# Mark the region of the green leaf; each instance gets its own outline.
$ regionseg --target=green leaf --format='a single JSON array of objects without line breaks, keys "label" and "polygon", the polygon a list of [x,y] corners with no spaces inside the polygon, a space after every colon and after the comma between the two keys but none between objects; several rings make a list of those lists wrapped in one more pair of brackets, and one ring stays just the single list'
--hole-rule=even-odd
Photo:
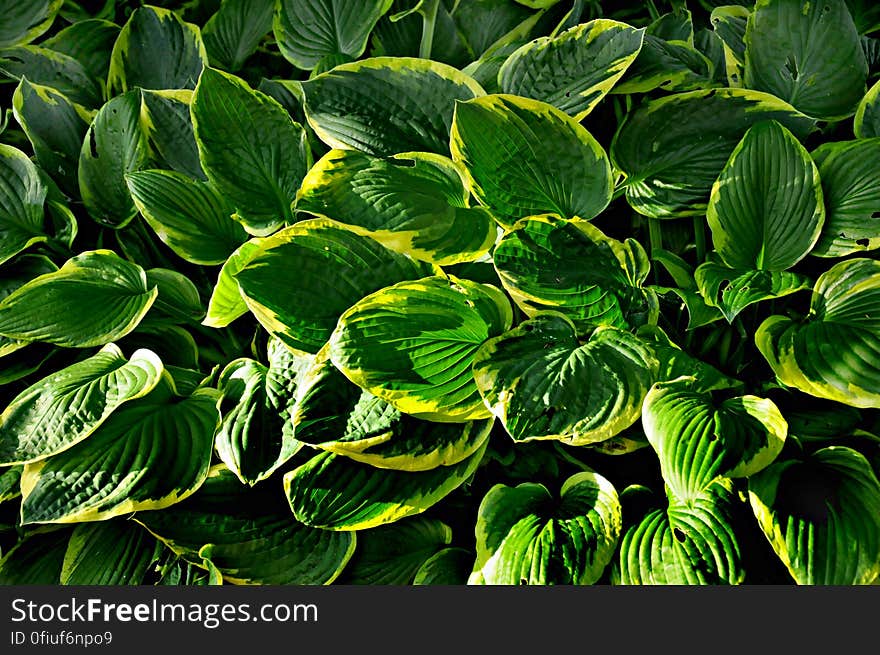
[{"label": "green leaf", "polygon": [[649,273],[650,265],[645,251],[635,239],[628,239],[621,242],[606,236],[592,224],[581,220],[568,221],[551,215],[529,217],[520,221],[501,238],[493,253],[494,264],[503,285],[517,305],[529,316],[548,310],[560,312],[572,321],[581,335],[601,324],[624,328],[656,321],[657,302],[653,294],[641,287]]},{"label": "green leaf", "polygon": [[616,435],[637,421],[641,414],[643,400],[653,382],[658,363],[649,349],[639,339],[624,331],[611,327],[601,327],[595,330],[584,343],[579,342],[574,324],[561,314],[549,312],[522,323],[511,331],[488,341],[478,350],[474,360],[473,371],[478,389],[494,415],[498,417],[514,440],[553,439],[577,446],[603,441]]},{"label": "green leaf", "polygon": [[730,268],[714,261],[707,261],[696,269],[695,276],[701,295],[709,306],[719,308],[728,322],[732,323],[735,317],[747,307],[761,301],[783,297],[799,291],[811,289],[811,281],[803,275],[784,271],[743,269]]},{"label": "green leaf", "polygon": [[290,207],[304,175],[312,163],[304,129],[292,121],[286,111],[272,98],[252,89],[241,79],[212,68],[205,68],[196,87],[191,108],[194,129],[202,166],[208,178],[235,206],[238,218],[249,232],[261,236],[272,232],[292,217]]},{"label": "green leaf", "polygon": [[745,38],[748,19],[751,13],[749,8],[737,5],[720,6],[712,10],[710,21],[715,32],[723,42],[724,48],[726,75],[730,87],[741,87],[743,82],[745,54],[746,49]]},{"label": "green leaf", "polygon": [[485,91],[470,77],[448,65],[417,58],[376,57],[342,65],[302,83],[307,120],[319,138],[331,148],[355,149],[374,156],[388,156],[399,153],[424,151],[449,156],[449,137],[456,100],[467,100],[483,95]]},{"label": "green leaf", "polygon": [[203,26],[202,35],[207,53],[213,66],[223,68],[231,72],[239,70],[245,62],[257,49],[260,43],[272,29],[275,0],[228,0],[220,4],[219,8]]},{"label": "green leaf", "polygon": [[147,137],[140,123],[141,109],[141,93],[135,90],[113,98],[99,110],[85,136],[80,153],[78,170],[80,195],[90,216],[104,226],[116,229],[126,226],[138,213],[125,182],[125,174],[147,167],[149,153]]},{"label": "green leaf", "polygon": [[499,71],[499,82],[504,93],[528,97],[551,104],[579,121],[583,120],[618,81],[635,59],[642,47],[644,31],[614,20],[600,19],[581,24],[569,29],[554,37],[541,37],[522,46],[509,57]]},{"label": "green leaf", "polygon": [[217,328],[226,327],[236,319],[248,312],[248,307],[240,291],[235,277],[261,249],[260,239],[251,239],[240,246],[230,255],[219,271],[217,282],[210,297],[206,315],[202,323],[207,326]]},{"label": "green leaf", "polygon": [[66,194],[75,197],[79,195],[78,170],[79,155],[89,122],[84,115],[85,110],[76,106],[60,93],[46,86],[34,85],[23,76],[13,95],[12,109],[15,117],[30,141],[37,161],[44,170],[49,172]]},{"label": "green leaf", "polygon": [[690,11],[685,7],[674,7],[672,11],[663,14],[651,22],[647,29],[647,33],[665,40],[677,40],[693,45],[694,43],[694,29],[692,15]]},{"label": "green leaf", "polygon": [[147,394],[157,385],[163,370],[162,363],[154,353],[145,350],[135,352],[128,361],[114,344],[109,344],[95,355],[50,374],[18,394],[0,415],[0,464],[4,465],[37,461],[64,451],[88,437],[121,405]]},{"label": "green leaf", "polygon": [[420,420],[401,412],[385,401],[353,384],[334,366],[329,357],[329,347],[324,346],[315,357],[313,363],[303,375],[296,392],[296,400],[293,423],[297,440],[375,467],[407,471],[419,471],[455,464],[469,456],[483,444],[494,421],[484,420],[463,423],[439,423]]},{"label": "green leaf", "polygon": [[42,275],[21,286],[0,302],[0,335],[10,338],[50,343],[64,347],[83,348],[101,345],[120,338],[135,328],[148,311],[158,295],[158,289],[148,286],[145,272],[141,267],[122,259],[110,250],[97,250],[82,253],[67,261],[58,271]]},{"label": "green leaf", "polygon": [[742,383],[725,375],[715,367],[695,357],[675,344],[663,330],[656,326],[648,325],[640,327],[635,334],[649,346],[659,364],[655,378],[655,382],[667,382],[683,376],[693,376],[697,383],[693,390],[708,391],[715,389],[727,389],[741,387]]},{"label": "green leaf", "polygon": [[0,72],[19,81],[24,76],[33,83],[50,87],[67,97],[70,101],[90,109],[99,107],[103,100],[101,85],[79,61],[68,55],[44,47],[34,46],[20,46],[0,50]]},{"label": "green leaf", "polygon": [[156,551],[156,541],[140,525],[120,520],[80,525],[73,529],[65,554],[60,579],[61,585],[142,585],[145,580]]},{"label": "green leaf", "polygon": [[232,219],[234,209],[225,196],[209,183],[197,181],[177,172],[157,170],[147,170],[128,174],[125,178],[131,195],[138,210],[162,242],[187,261],[197,264],[208,265],[221,264],[248,238],[243,226]]},{"label": "green leaf", "polygon": [[74,22],[41,43],[42,46],[71,57],[82,65],[92,79],[97,81],[104,90],[109,71],[112,50],[120,32],[120,27],[111,21],[98,18],[90,18]]},{"label": "green leaf", "polygon": [[880,262],[862,258],[841,261],[819,277],[814,287],[809,314],[801,320],[779,315],[770,316],[760,326],[755,335],[755,344],[782,383],[814,396],[837,401],[850,406],[880,408],[880,322]]},{"label": "green leaf", "polygon": [[37,38],[50,28],[59,10],[63,4],[63,0],[34,0],[27,2],[22,2],[18,0],[4,0],[0,5],[0,14],[4,17],[0,32],[0,47],[27,43]]},{"label": "green leaf", "polygon": [[709,486],[702,494],[687,502],[670,497],[668,508],[650,511],[639,523],[627,528],[620,544],[618,582],[625,585],[696,585],[719,584],[735,585],[743,582],[745,577],[740,545],[733,528],[735,497],[730,480],[720,479]]},{"label": "green leaf", "polygon": [[764,120],[777,120],[801,139],[814,128],[814,121],[772,95],[749,90],[729,88],[704,90],[678,94],[651,101],[629,113],[615,136],[611,146],[611,157],[614,167],[627,177],[623,183],[629,204],[639,213],[654,218],[668,218],[701,214],[705,212],[712,186],[736,146],[750,126]]},{"label": "green leaf", "polygon": [[559,499],[555,498],[543,484],[526,483],[511,487],[501,484],[492,487],[481,502],[476,525],[476,541],[477,555],[471,581],[492,585],[580,585],[597,583],[614,556],[621,531],[621,507],[616,490],[607,479],[590,470],[570,476],[562,485]]},{"label": "green leaf", "polygon": [[109,90],[115,94],[137,88],[150,89],[193,89],[208,59],[199,29],[196,25],[185,22],[175,13],[167,9],[147,5],[135,8],[123,27],[115,43],[112,53],[108,81]]},{"label": "green leaf", "polygon": [[393,0],[363,0],[353,3],[342,0],[278,0],[274,24],[274,34],[281,54],[296,67],[307,70],[313,69],[320,60],[327,55],[342,54],[357,59],[364,53],[369,36],[377,22],[391,7]]},{"label": "green leaf", "polygon": [[224,581],[238,584],[307,585],[329,584],[337,577],[355,551],[355,535],[314,529],[293,520],[282,496],[262,485],[252,489],[242,485],[229,470],[222,466],[213,468],[205,482],[195,494],[179,504],[164,510],[137,513],[135,519],[174,551],[198,566],[206,568],[203,558],[199,554],[205,545],[211,544],[211,561],[223,575]]},{"label": "green leaf", "polygon": [[0,503],[2,503],[20,496],[20,481],[23,465],[16,465],[4,469],[0,475]]},{"label": "green leaf", "polygon": [[12,146],[0,144],[0,265],[34,244],[47,241],[44,225],[44,203],[48,192],[37,168],[23,152]]},{"label": "green leaf", "polygon": [[795,2],[791,0],[758,0],[749,18],[745,37],[744,86],[769,93],[787,102],[805,114],[818,119],[837,120],[853,115],[865,91],[868,68],[857,30],[844,0],[823,0],[819,2]]},{"label": "green leaf", "polygon": [[[533,27],[535,14],[523,6],[503,0],[459,0],[451,11],[455,23],[474,59],[490,53],[503,41],[512,37],[527,41],[529,30]],[[528,28],[523,31],[523,25]]]},{"label": "green leaf", "polygon": [[488,438],[477,451],[457,464],[437,467],[426,471],[410,472],[381,469],[357,462],[344,456],[326,452],[317,455],[307,462],[284,476],[284,488],[294,516],[307,525],[329,531],[360,531],[386,524],[423,512],[442,500],[472,476],[482,459]]},{"label": "green leaf", "polygon": [[689,502],[699,498],[718,477],[748,477],[768,466],[781,453],[787,434],[787,423],[773,401],[750,395],[732,397],[722,400],[701,389],[701,382],[692,376],[655,384],[645,399],[642,420],[645,434],[658,456],[664,481],[671,495],[680,501]]},{"label": "green leaf", "polygon": [[68,543],[69,531],[30,535],[11,548],[0,560],[0,585],[8,586],[17,585],[51,585],[56,586],[60,584],[60,575]]},{"label": "green leaf", "polygon": [[441,548],[451,543],[452,531],[448,525],[436,520],[415,517],[358,533],[358,543],[354,554],[336,584],[349,585],[409,585],[422,565]]},{"label": "green leaf", "polygon": [[162,268],[153,268],[146,271],[147,286],[158,288],[158,295],[153,308],[153,314],[158,318],[166,318],[176,323],[196,322],[202,318],[204,314],[198,290],[194,283],[184,274],[173,270]]},{"label": "green leaf", "polygon": [[880,484],[865,457],[851,448],[833,446],[818,451],[804,460],[788,460],[779,462],[749,480],[749,499],[760,526],[773,548],[797,583],[803,585],[855,585],[872,584],[880,573]]},{"label": "green leaf", "polygon": [[811,154],[817,165],[822,184],[827,215],[825,225],[812,254],[823,257],[839,257],[880,248],[880,215],[877,211],[880,206],[880,137],[850,141],[823,144]]},{"label": "green leaf", "polygon": [[707,212],[707,220],[712,233],[713,245],[724,263],[730,267],[751,270],[783,271],[791,267],[806,256],[818,239],[825,220],[825,207],[819,173],[808,152],[785,127],[774,121],[757,123],[748,130],[734,150],[712,189]]},{"label": "green leaf", "polygon": [[669,91],[685,91],[708,88],[715,85],[712,81],[713,67],[712,62],[691,44],[681,41],[667,41],[646,33],[640,53],[611,93],[620,94],[646,93],[658,89]]},{"label": "green leaf", "polygon": [[201,166],[191,115],[191,105],[193,92],[189,90],[141,90],[142,100],[141,123],[148,140],[151,157],[159,168],[170,169],[200,180],[205,180],[206,176]]},{"label": "green leaf", "polygon": [[861,139],[866,138],[880,137],[880,100],[880,81],[877,81],[868,91],[860,102],[857,109],[854,119],[854,133],[856,137]]},{"label": "green leaf", "polygon": [[307,174],[297,195],[296,210],[339,221],[393,249],[421,260],[444,265],[476,260],[488,252],[496,238],[496,227],[491,215],[484,208],[469,208],[469,194],[459,171],[452,161],[442,156],[428,153],[403,153],[390,158],[379,158],[353,151],[333,149],[322,157]]},{"label": "green leaf", "polygon": [[170,377],[166,376],[149,394],[118,409],[85,440],[52,457],[26,465],[22,477],[22,524],[99,521],[141,510],[166,508],[191,495],[206,479],[210,465],[214,431],[220,420],[215,405],[220,394],[214,389],[199,389],[187,398],[177,397]]},{"label": "green leaf", "polygon": [[568,115],[546,103],[509,95],[491,95],[456,104],[451,137],[452,158],[464,166],[470,190],[483,205],[487,206],[500,224],[508,229],[520,218],[542,213],[556,213],[568,218],[593,219],[610,203],[613,185],[610,164],[603,148],[588,131]]},{"label": "green leaf", "polygon": [[292,348],[314,353],[327,342],[341,314],[365,296],[384,287],[405,279],[417,279],[430,274],[430,268],[386,248],[376,241],[326,218],[299,222],[261,241],[258,249],[235,275],[247,306],[269,333],[277,336]]},{"label": "green leaf", "polygon": [[506,297],[495,287],[449,277],[434,276],[414,281],[405,281],[371,294],[343,313],[330,339],[330,355],[333,362],[352,382],[385,400],[400,411],[425,419],[444,422],[457,422],[490,417],[474,382],[471,367],[476,350],[487,340],[509,329],[512,321],[512,311]]},{"label": "green leaf", "polygon": [[312,358],[291,353],[285,357],[286,348],[274,339],[269,367],[245,358],[232,361],[219,376],[218,387],[222,393],[220,406],[223,413],[222,422],[216,436],[216,447],[219,457],[242,482],[251,486],[268,477],[298,451],[302,444],[294,438],[291,422],[293,399],[299,380]]},{"label": "green leaf", "polygon": [[472,552],[460,547],[443,548],[426,560],[423,563],[416,573],[412,581],[412,585],[464,585],[467,581],[474,562],[474,556]]}]

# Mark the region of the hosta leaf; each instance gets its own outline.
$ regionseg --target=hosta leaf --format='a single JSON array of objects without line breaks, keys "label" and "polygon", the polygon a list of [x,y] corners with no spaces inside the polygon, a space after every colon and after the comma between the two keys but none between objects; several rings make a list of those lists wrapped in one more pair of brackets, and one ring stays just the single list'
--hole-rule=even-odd
[{"label": "hosta leaf", "polygon": [[751,126],[734,150],[712,189],[707,212],[707,218],[715,248],[724,263],[731,267],[752,270],[784,271],[806,256],[818,239],[825,219],[825,208],[818,170],[807,151],[785,127],[773,120]]},{"label": "hosta leaf", "polygon": [[296,519],[310,526],[330,531],[346,531],[363,530],[394,522],[425,511],[450,494],[472,476],[482,459],[488,438],[476,452],[460,462],[450,466],[440,466],[426,471],[410,472],[376,468],[333,453],[323,452],[284,476],[284,488],[291,508]]},{"label": "hosta leaf", "polygon": [[867,138],[880,137],[880,80],[872,86],[864,97],[860,102],[854,120],[854,133],[857,138]]},{"label": "hosta leaf", "polygon": [[69,56],[81,64],[90,76],[104,86],[108,76],[112,50],[120,32],[120,26],[108,20],[97,18],[89,18],[74,22],[41,43],[42,46]]},{"label": "hosta leaf", "polygon": [[78,60],[70,56],[45,47],[31,46],[19,46],[0,50],[0,72],[19,81],[23,77],[36,84],[50,87],[67,97],[71,101],[90,109],[100,107],[103,99],[101,85],[90,74]]},{"label": "hosta leaf", "polygon": [[714,389],[725,389],[739,387],[742,383],[725,375],[715,367],[693,356],[687,351],[682,349],[669,338],[658,326],[648,325],[639,328],[635,334],[648,345],[659,363],[655,379],[658,382],[670,381],[683,376],[693,376],[700,391],[708,391]]},{"label": "hosta leaf", "polygon": [[624,183],[628,202],[638,213],[657,218],[704,214],[712,186],[736,146],[749,127],[763,120],[776,120],[800,138],[812,131],[815,122],[784,102],[768,94],[742,89],[729,88],[704,90],[678,94],[651,101],[628,114],[612,142],[611,158],[615,168],[626,175]]},{"label": "hosta leaf", "polygon": [[0,464],[11,464],[37,461],[68,449],[93,433],[115,410],[128,401],[144,396],[157,385],[163,370],[162,363],[156,355],[149,351],[136,351],[127,361],[115,345],[110,344],[93,356],[51,374],[21,392],[5,409],[0,417]]},{"label": "hosta leaf", "polygon": [[259,239],[251,239],[240,246],[230,255],[219,271],[217,282],[210,297],[207,312],[203,324],[210,327],[220,328],[228,326],[234,320],[247,313],[248,307],[240,291],[235,277],[261,249]]},{"label": "hosta leaf", "polygon": [[224,467],[215,467],[198,491],[183,502],[165,510],[138,513],[135,518],[175,552],[204,569],[203,559],[198,555],[205,545],[211,544],[211,561],[221,572],[225,581],[239,584],[304,585],[327,584],[335,580],[355,550],[355,535],[314,529],[302,524],[292,518],[282,496],[264,487],[246,488]]},{"label": "hosta leaf", "polygon": [[60,575],[68,543],[69,531],[30,535],[8,551],[0,561],[0,585],[60,585]]},{"label": "hosta leaf", "polygon": [[87,132],[80,152],[78,169],[80,194],[90,215],[102,225],[116,229],[123,227],[138,214],[125,181],[125,174],[146,167],[149,155],[146,135],[140,124],[141,106],[141,93],[135,90],[113,98],[99,110]]},{"label": "hosta leaf", "polygon": [[417,571],[412,581],[412,585],[462,585],[466,584],[474,562],[474,554],[466,549],[458,547],[451,547],[442,549],[426,560]]},{"label": "hosta leaf", "polygon": [[161,320],[145,322],[124,338],[115,343],[125,351],[133,351],[137,349],[148,349],[160,354],[167,369],[171,367],[191,369],[198,366],[199,354],[199,349],[191,333],[183,328],[160,319]]},{"label": "hosta leaf", "polygon": [[304,129],[292,121],[286,111],[272,98],[252,89],[241,79],[212,68],[204,68],[196,88],[191,107],[194,129],[202,166],[209,180],[234,204],[238,216],[248,231],[259,236],[273,232],[291,215],[290,207],[304,175],[312,163]]},{"label": "hosta leaf", "polygon": [[823,144],[811,154],[817,165],[822,184],[827,213],[825,225],[812,254],[825,257],[840,257],[859,252],[880,248],[880,145],[880,137],[843,142]]},{"label": "hosta leaf", "polygon": [[430,268],[388,249],[369,237],[360,235],[326,218],[298,222],[259,242],[259,249],[235,275],[247,306],[265,328],[293,348],[314,353],[328,340],[341,314],[363,297],[384,287],[406,279],[417,279],[430,273]]},{"label": "hosta leaf", "polygon": [[855,585],[872,583],[880,573],[880,485],[866,458],[856,451],[845,447],[828,447],[803,460],[788,460],[779,462],[749,480],[749,496],[752,508],[764,533],[796,582],[803,585]]},{"label": "hosta leaf", "polygon": [[298,440],[376,467],[408,471],[420,471],[454,464],[469,456],[483,444],[493,421],[482,420],[464,423],[438,423],[420,420],[399,411],[385,401],[353,384],[329,361],[329,347],[323,347],[315,357],[314,362],[304,374],[297,390],[293,422]]},{"label": "hosta leaf", "polygon": [[633,424],[641,414],[642,402],[652,383],[658,363],[647,346],[627,332],[611,327],[601,327],[595,330],[583,344],[579,342],[575,326],[563,316],[554,312],[549,312],[522,323],[513,330],[488,341],[477,351],[473,366],[474,378],[483,398],[514,440],[555,439],[577,446],[606,440]]},{"label": "hosta leaf", "polygon": [[0,144],[0,265],[32,245],[48,240],[44,226],[44,203],[48,192],[37,168],[23,152],[12,146]]},{"label": "hosta leaf", "polygon": [[798,321],[787,316],[775,315],[768,318],[761,324],[755,335],[755,343],[781,382],[806,393],[856,407],[880,407],[880,313],[880,261],[858,258],[840,262],[818,278],[813,290],[810,312],[804,320]]},{"label": "hosta leaf", "polygon": [[650,264],[644,249],[634,238],[621,242],[606,236],[598,228],[583,220],[568,221],[552,215],[528,217],[519,222],[500,240],[493,253],[494,264],[502,283],[515,302],[529,316],[548,310],[558,311],[571,320],[582,335],[598,325],[609,325],[622,328],[654,322],[657,310],[655,297],[641,286],[649,274]]},{"label": "hosta leaf", "polygon": [[[773,94],[807,115],[824,120],[837,120],[852,115],[864,93],[868,70],[858,33],[844,0],[824,0],[820,2],[794,2],[790,0],[759,0],[749,17],[745,39],[744,83],[746,87]],[[829,53],[829,44],[833,44],[833,51]]]},{"label": "hosta leaf", "polygon": [[645,398],[642,419],[645,434],[658,456],[664,481],[671,494],[680,501],[691,501],[701,496],[709,485],[719,477],[747,477],[768,466],[782,450],[787,434],[787,423],[773,401],[750,395],[739,396],[721,400],[714,397],[712,391],[702,391],[700,381],[692,377],[684,377],[656,384]]},{"label": "hosta leaf", "polygon": [[637,524],[627,529],[620,543],[617,583],[627,585],[674,585],[739,584],[744,581],[745,574],[739,542],[732,526],[735,497],[730,479],[719,479],[692,500],[685,502],[670,498],[668,508],[651,511]]},{"label": "hosta leaf", "polygon": [[483,89],[470,77],[450,66],[427,60],[415,58],[377,57],[341,65],[302,84],[307,120],[320,139],[332,148],[355,149],[375,156],[387,156],[403,152],[424,151],[449,156],[449,137],[456,100],[468,100],[484,94]]},{"label": "hosta leaf", "polygon": [[142,111],[141,116],[142,128],[147,136],[152,159],[156,162],[156,167],[170,169],[200,180],[207,179],[201,166],[191,115],[192,91],[188,90],[142,90]]},{"label": "hosta leaf", "polygon": [[357,547],[353,556],[336,583],[347,585],[357,584],[366,585],[410,585],[421,566],[442,547],[448,545],[452,538],[452,531],[448,525],[436,520],[416,517],[357,533]]},{"label": "hosta leaf", "polygon": [[436,276],[397,284],[367,296],[342,315],[330,339],[330,355],[334,364],[353,382],[388,402],[400,411],[430,420],[455,422],[489,417],[490,413],[483,403],[474,381],[471,366],[475,353],[483,342],[510,329],[512,312],[506,297],[495,287],[449,277]]},{"label": "hosta leaf", "polygon": [[148,395],[117,410],[85,440],[52,457],[26,466],[22,476],[22,523],[67,523],[103,520],[140,510],[164,508],[178,502],[194,492],[205,481],[210,465],[214,431],[220,419],[215,406],[219,395],[214,389],[199,389],[187,398],[176,397],[170,377],[166,376]]},{"label": "hosta leaf", "polygon": [[78,171],[78,162],[83,141],[88,128],[88,122],[83,115],[83,110],[78,108],[63,95],[52,88],[33,84],[23,77],[14,93],[12,106],[15,117],[30,141],[37,161],[43,169],[51,174],[53,178],[68,195],[79,196]]},{"label": "hosta leaf", "polygon": [[116,520],[90,524],[78,525],[72,532],[64,558],[60,579],[61,585],[142,585],[156,552],[156,540],[138,524],[121,520]]},{"label": "hosta leaf", "polygon": [[241,68],[245,62],[257,49],[263,38],[271,31],[275,6],[274,0],[228,0],[221,4],[218,10],[203,26],[202,35],[207,53],[213,65],[234,72]]},{"label": "hosta leaf", "polygon": [[635,59],[642,47],[644,31],[614,20],[600,19],[575,26],[554,37],[541,37],[522,46],[509,57],[499,71],[499,81],[503,93],[528,97],[551,104],[579,121],[583,120],[616,83]]},{"label": "hosta leaf", "polygon": [[0,475],[0,503],[16,498],[20,496],[20,481],[23,465],[16,465],[4,469]]},{"label": "hosta leaf", "polygon": [[234,210],[225,197],[208,183],[192,179],[180,173],[158,170],[147,170],[128,174],[126,180],[131,195],[138,210],[160,239],[182,258],[196,264],[210,265],[223,263],[247,238],[247,234],[242,226],[231,218]]},{"label": "hosta leaf", "polygon": [[526,41],[527,34],[517,34],[524,24],[530,27],[534,24],[533,15],[526,7],[504,0],[462,0],[455,4],[452,13],[456,25],[473,57],[477,59],[493,50],[493,48],[513,34]]},{"label": "hosta leaf", "polygon": [[469,194],[460,173],[452,161],[442,156],[426,153],[403,153],[390,158],[379,158],[353,151],[331,150],[314,165],[305,178],[296,199],[296,209],[347,224],[393,249],[421,260],[443,265],[475,260],[486,254],[496,238],[496,225],[485,208],[468,208]]},{"label": "hosta leaf", "polygon": [[177,14],[169,10],[148,5],[136,8],[122,29],[113,48],[108,80],[108,85],[112,93],[124,92],[134,88],[153,89],[194,89],[207,57],[198,26],[183,21]]},{"label": "hosta leaf", "polygon": [[0,5],[0,12],[4,17],[3,23],[0,29],[0,47],[27,43],[37,38],[50,28],[59,10],[63,4],[63,0],[34,0],[30,2],[20,2],[16,0],[4,0]]},{"label": "hosta leaf", "polygon": [[802,275],[785,271],[737,269],[727,267],[714,261],[708,261],[698,267],[694,274],[701,293],[708,305],[719,308],[729,323],[744,309],[748,306],[761,301],[783,297],[799,291],[811,289],[811,281]]},{"label": "hosta leaf", "polygon": [[135,328],[149,310],[158,295],[158,289],[149,285],[144,270],[139,266],[124,260],[111,251],[98,250],[81,253],[69,260],[57,271],[39,276],[15,290],[0,303],[0,335],[10,338],[45,342],[66,347],[83,348],[102,345],[120,338]]},{"label": "hosta leaf", "polygon": [[642,47],[635,60],[612,91],[616,94],[646,93],[659,88],[668,91],[686,91],[700,88],[704,89],[712,86],[712,62],[691,44],[681,41],[668,41],[646,33]]},{"label": "hosta leaf", "polygon": [[575,474],[563,483],[558,500],[543,484],[526,483],[511,487],[499,484],[490,489],[480,505],[476,526],[477,555],[472,580],[481,584],[500,585],[536,584],[541,585],[593,584],[598,581],[615,553],[621,530],[621,508],[616,490],[607,479],[591,471]]},{"label": "hosta leaf", "polygon": [[[430,10],[430,3],[423,3],[418,0],[394,0],[390,9],[377,23],[371,34],[370,43],[370,53],[374,56],[418,56],[421,49],[421,39],[425,18]],[[446,6],[442,2],[435,3],[436,13],[430,58],[459,68],[464,66],[474,58],[465,45],[464,39]]]},{"label": "hosta leaf", "polygon": [[274,34],[280,51],[285,58],[300,69],[311,70],[326,55],[342,54],[357,59],[364,53],[370,33],[378,21],[391,7],[392,0],[363,0],[353,3],[342,0],[278,0],[274,24]]},{"label": "hosta leaf", "polygon": [[[275,347],[275,367],[270,368],[250,359],[233,360],[221,373],[218,384],[223,395],[221,401],[222,423],[216,436],[216,449],[220,458],[243,483],[253,485],[269,476],[299,450],[301,443],[294,439],[292,426],[288,427],[292,414],[286,406],[291,400],[299,377],[312,358],[290,354],[291,358],[277,357],[283,346]],[[269,391],[272,384],[277,386],[277,392]]]},{"label": "hosta leaf", "polygon": [[732,87],[741,87],[743,82],[743,73],[746,47],[745,40],[748,19],[751,12],[747,7],[735,5],[720,6],[712,10],[710,21],[715,32],[724,43],[725,65],[728,84]]},{"label": "hosta leaf", "polygon": [[542,213],[556,213],[568,218],[578,217],[588,220],[599,214],[610,202],[613,184],[610,165],[604,150],[591,134],[573,119],[551,105],[534,100],[507,95],[491,95],[456,104],[451,140],[452,157],[465,168],[470,189],[482,204],[486,205],[501,225],[508,229],[520,218]]}]

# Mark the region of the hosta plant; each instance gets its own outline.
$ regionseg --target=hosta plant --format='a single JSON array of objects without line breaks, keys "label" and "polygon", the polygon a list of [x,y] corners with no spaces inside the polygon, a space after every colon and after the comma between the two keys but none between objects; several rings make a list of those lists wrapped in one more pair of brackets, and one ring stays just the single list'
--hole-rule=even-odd
[{"label": "hosta plant", "polygon": [[134,0],[31,2],[0,0],[0,580],[4,584],[827,584],[871,584],[880,571],[880,11],[868,0],[660,1],[545,0]]}]

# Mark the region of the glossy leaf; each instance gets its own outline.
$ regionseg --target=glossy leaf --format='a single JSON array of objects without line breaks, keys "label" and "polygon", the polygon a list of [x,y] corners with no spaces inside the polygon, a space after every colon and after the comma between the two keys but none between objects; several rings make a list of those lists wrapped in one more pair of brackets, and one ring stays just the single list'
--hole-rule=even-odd
[{"label": "glossy leaf", "polygon": [[0,33],[0,47],[27,43],[37,38],[50,28],[59,10],[63,4],[63,0],[36,0],[32,2],[20,2],[16,0],[4,0],[0,6],[0,12],[5,17]]},{"label": "glossy leaf", "polygon": [[47,189],[41,178],[37,168],[23,152],[12,146],[0,144],[0,264],[9,260],[19,253],[33,245],[48,240],[44,226],[44,204],[47,194]]},{"label": "glossy leaf", "polygon": [[207,53],[213,66],[221,67],[230,72],[237,72],[256,50],[263,39],[272,29],[275,6],[274,0],[226,0],[205,24],[201,31]]},{"label": "glossy leaf", "polygon": [[117,520],[99,523],[78,525],[72,532],[64,558],[60,579],[61,585],[143,585],[156,551],[156,540],[140,526],[132,522]]}]

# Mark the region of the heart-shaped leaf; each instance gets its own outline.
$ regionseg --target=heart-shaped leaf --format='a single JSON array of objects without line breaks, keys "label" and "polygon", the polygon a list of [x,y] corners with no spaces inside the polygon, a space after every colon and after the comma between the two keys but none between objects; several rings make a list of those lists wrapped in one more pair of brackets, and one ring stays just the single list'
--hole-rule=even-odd
[{"label": "heart-shaped leaf", "polygon": [[880,361],[877,354],[880,350],[880,262],[862,258],[841,261],[818,278],[814,287],[809,314],[802,321],[780,315],[771,316],[762,323],[755,334],[755,343],[779,379],[785,384],[811,395],[836,401],[856,407],[880,407]]},{"label": "heart-shaped leaf", "polygon": [[583,120],[629,68],[641,49],[645,31],[615,20],[597,19],[575,26],[553,37],[541,37],[522,46],[509,57],[499,71],[499,82],[503,93],[532,98],[548,103],[570,115],[577,121]]},{"label": "heart-shaped leaf", "polygon": [[848,585],[871,584],[880,574],[880,483],[863,455],[849,448],[833,446],[817,451],[804,460],[789,460],[778,462],[749,480],[749,497],[755,516],[773,548],[799,585]]},{"label": "heart-shaped leaf", "polygon": [[0,416],[0,463],[7,464],[32,462],[57,454],[81,441],[94,432],[120,405],[149,393],[158,383],[163,371],[162,361],[151,351],[137,351],[127,361],[115,345],[110,344],[93,356],[55,372],[26,389],[13,399]]},{"label": "heart-shaped leaf", "polygon": [[553,213],[569,218],[593,219],[610,203],[613,184],[610,165],[605,151],[589,132],[572,118],[555,107],[543,102],[510,95],[489,95],[456,104],[451,136],[452,158],[464,166],[471,191],[503,227],[509,228],[521,218],[543,213]]},{"label": "heart-shaped leaf", "polygon": [[328,584],[335,580],[355,551],[355,534],[312,529],[293,519],[281,495],[271,492],[265,487],[247,488],[225,467],[219,466],[212,469],[207,480],[190,498],[168,509],[138,513],[134,518],[176,553],[202,568],[208,568],[199,553],[210,543],[210,560],[223,576],[224,581],[238,584],[303,585]]},{"label": "heart-shaped leaf", "polygon": [[120,338],[132,331],[147,313],[158,295],[157,288],[149,284],[144,270],[139,266],[121,258],[110,250],[97,250],[82,253],[70,259],[57,271],[42,275],[21,286],[0,302],[0,335],[10,338],[50,343],[64,347],[83,348],[102,345]]},{"label": "heart-shaped leaf", "polygon": [[512,321],[512,311],[507,299],[497,288],[452,277],[437,276],[398,284],[373,293],[357,303],[342,315],[330,339],[330,355],[333,362],[352,382],[385,400],[400,411],[430,420],[457,422],[491,417],[476,387],[471,369],[475,352],[485,341],[509,329]]},{"label": "heart-shaped leaf", "polygon": [[514,440],[557,439],[572,445],[582,445],[607,440],[631,425],[641,416],[642,402],[652,384],[658,363],[647,346],[629,333],[612,327],[601,327],[595,330],[583,344],[579,342],[574,325],[562,315],[550,311],[522,323],[511,331],[488,341],[479,349],[474,359],[473,369],[477,387],[494,415],[498,417]]},{"label": "heart-shaped leaf", "polygon": [[650,263],[642,246],[635,239],[627,239],[623,242],[610,238],[588,222],[580,220],[568,221],[552,215],[528,217],[519,222],[503,236],[493,252],[493,260],[502,284],[520,308],[529,316],[548,310],[560,312],[574,323],[580,334],[585,334],[601,324],[624,328],[656,321],[657,302],[653,293],[641,287],[650,272]]},{"label": "heart-shaped leaf", "polygon": [[365,296],[384,287],[406,279],[418,279],[431,273],[430,267],[388,249],[372,238],[358,234],[344,225],[325,219],[316,219],[297,223],[259,242],[259,248],[234,276],[249,309],[269,332],[279,337],[290,347],[312,353],[317,352],[327,341],[334,329],[341,314]]},{"label": "heart-shaped leaf", "polygon": [[685,377],[656,384],[645,397],[642,421],[645,433],[660,461],[661,473],[671,495],[683,502],[691,501],[704,493],[706,488],[719,477],[747,477],[768,466],[781,453],[787,434],[787,424],[773,401],[750,395],[739,396],[721,400],[713,397],[713,392],[700,390],[699,381],[692,377]]}]

